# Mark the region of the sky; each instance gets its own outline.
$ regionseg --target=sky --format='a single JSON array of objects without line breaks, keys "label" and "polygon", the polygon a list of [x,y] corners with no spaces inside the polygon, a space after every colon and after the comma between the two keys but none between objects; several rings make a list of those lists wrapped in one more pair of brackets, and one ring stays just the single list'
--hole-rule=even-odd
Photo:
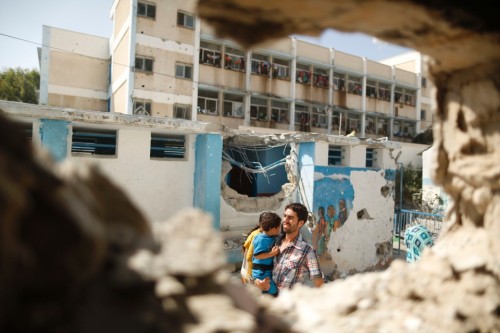
[{"label": "sky", "polygon": [[[0,0],[0,70],[19,67],[29,69],[39,69],[37,49],[42,44],[42,26],[45,25],[109,38],[112,31],[112,23],[109,13],[114,0]],[[410,51],[409,49],[383,42],[372,37],[358,33],[342,33],[332,30],[327,30],[318,37],[302,36],[295,37],[351,54],[361,56],[377,61]]]}]

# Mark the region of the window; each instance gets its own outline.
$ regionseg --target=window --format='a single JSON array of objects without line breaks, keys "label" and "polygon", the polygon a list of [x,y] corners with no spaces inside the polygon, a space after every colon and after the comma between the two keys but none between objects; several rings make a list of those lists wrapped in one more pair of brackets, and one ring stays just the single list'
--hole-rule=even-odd
[{"label": "window", "polygon": [[273,59],[272,70],[272,76],[273,78],[284,79],[289,79],[289,67],[290,65],[288,60],[284,60],[276,58]]},{"label": "window", "polygon": [[146,72],[152,72],[153,70],[153,59],[149,58],[139,57],[141,56],[136,56],[135,61],[135,69]]},{"label": "window", "polygon": [[366,166],[367,168],[371,168],[375,166],[374,161],[376,161],[376,151],[372,148],[367,148],[366,151]]},{"label": "window", "polygon": [[348,93],[353,94],[361,95],[362,91],[361,77],[357,77],[352,75],[348,75],[348,90],[347,88]]},{"label": "window", "polygon": [[415,105],[416,95],[416,91],[412,89],[404,89],[404,101],[406,105],[416,106]]},{"label": "window", "polygon": [[389,101],[390,101],[390,89],[389,84],[379,82],[378,85],[378,98],[382,100]]},{"label": "window", "polygon": [[296,67],[296,82],[304,84],[311,84],[311,74],[310,67],[309,65],[301,64],[297,64]]},{"label": "window", "polygon": [[398,137],[402,136],[401,125],[400,121],[395,120],[393,124],[393,132],[394,136]]},{"label": "window", "polygon": [[366,96],[372,98],[376,98],[377,96],[377,91],[376,86],[377,82],[372,80],[367,80],[366,91]]},{"label": "window", "polygon": [[224,68],[227,69],[245,72],[246,60],[244,52],[238,49],[230,47],[226,47],[225,50],[224,64]]},{"label": "window", "polygon": [[333,112],[332,115],[332,130],[337,131],[340,129],[344,131],[345,131],[345,126],[342,126],[342,129],[340,128],[341,124],[341,118],[345,123],[345,114],[343,114],[339,112]]},{"label": "window", "polygon": [[309,123],[309,115],[308,106],[299,104],[295,104],[295,124],[297,124],[304,125]]},{"label": "window", "polygon": [[420,120],[421,120],[425,121],[426,119],[426,110],[422,109],[421,108],[420,116]]},{"label": "window", "polygon": [[347,129],[346,127],[347,132],[345,133],[350,133],[353,131],[357,131],[355,132],[359,133],[359,129],[360,119],[359,115],[355,114],[348,114],[347,117]]},{"label": "window", "polygon": [[343,73],[334,73],[333,76],[333,86],[334,90],[343,91],[345,91],[345,85],[346,75]]},{"label": "window", "polygon": [[243,101],[244,96],[224,93],[224,111],[223,115],[226,117],[229,117],[244,118]]},{"label": "window", "polygon": [[331,145],[329,146],[328,155],[328,165],[331,166],[340,166],[342,165],[343,155],[343,150],[341,146],[335,146]]},{"label": "window", "polygon": [[403,102],[403,88],[395,86],[394,97],[394,102],[402,104]]},{"label": "window", "polygon": [[313,86],[323,88],[328,88],[329,84],[328,83],[329,80],[328,71],[324,69],[315,67],[313,73]]},{"label": "window", "polygon": [[254,74],[268,76],[270,71],[270,67],[269,56],[265,55],[257,54],[252,54],[251,72]]},{"label": "window", "polygon": [[289,104],[285,102],[277,101],[273,100],[272,102],[271,119],[276,122],[283,123],[289,123]]},{"label": "window", "polygon": [[422,77],[421,80],[421,86],[424,88],[426,88],[427,84],[427,80],[426,77]]},{"label": "window", "polygon": [[185,136],[179,135],[163,135],[151,133],[150,154],[150,158],[160,158],[179,159],[183,159],[185,155],[186,149],[185,145],[186,141]]},{"label": "window", "polygon": [[152,105],[151,101],[145,100],[134,99],[133,106],[133,114],[136,115],[146,115],[150,116],[151,115]]},{"label": "window", "polygon": [[137,15],[141,17],[148,17],[154,19],[155,19],[156,10],[156,6],[153,4],[152,4],[140,2],[138,4],[137,11]]},{"label": "window", "polygon": [[33,124],[31,123],[19,123],[26,139],[28,142],[32,142],[33,130]]},{"label": "window", "polygon": [[377,120],[377,135],[387,136],[388,134],[388,120],[384,118],[380,118],[378,119]]},{"label": "window", "polygon": [[116,155],[116,131],[91,129],[85,128],[73,128],[72,139],[71,152],[78,154],[101,155]]},{"label": "window", "polygon": [[374,134],[376,133],[375,124],[375,119],[372,117],[367,116],[366,118],[366,122],[365,133],[368,134]]},{"label": "window", "polygon": [[267,106],[267,100],[265,99],[253,98],[252,96],[251,100],[250,111],[250,118],[252,119],[256,119],[262,121],[267,121],[268,119]]},{"label": "window", "polygon": [[199,63],[219,67],[221,67],[221,45],[216,44],[204,41],[200,41],[200,46]]},{"label": "window", "polygon": [[176,65],[176,77],[181,78],[192,79],[192,66],[190,65],[178,63]]},{"label": "window", "polygon": [[193,28],[194,30],[194,22],[195,24],[194,16],[183,12],[178,12],[177,15],[177,25],[189,28]]},{"label": "window", "polygon": [[197,112],[203,114],[218,115],[218,92],[216,92],[205,90],[199,90],[198,95],[198,99]]},{"label": "window", "polygon": [[181,105],[178,104],[174,105],[174,118],[185,119],[189,120],[190,118],[190,114],[191,106],[189,105]]},{"label": "window", "polygon": [[322,107],[317,106],[313,106],[312,109],[312,126],[322,128],[327,128],[328,126],[326,111],[326,109]]}]

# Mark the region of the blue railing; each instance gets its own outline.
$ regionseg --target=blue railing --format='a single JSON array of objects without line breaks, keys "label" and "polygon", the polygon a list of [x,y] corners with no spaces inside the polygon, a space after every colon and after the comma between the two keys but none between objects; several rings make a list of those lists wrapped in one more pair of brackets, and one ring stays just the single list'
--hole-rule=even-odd
[{"label": "blue railing", "polygon": [[435,214],[416,211],[404,210],[400,210],[394,214],[394,224],[393,233],[394,237],[398,239],[398,254],[401,247],[401,242],[404,241],[404,235],[407,227],[416,224],[425,225],[429,230],[435,241],[436,240],[445,223],[443,220],[443,215],[439,214]]}]

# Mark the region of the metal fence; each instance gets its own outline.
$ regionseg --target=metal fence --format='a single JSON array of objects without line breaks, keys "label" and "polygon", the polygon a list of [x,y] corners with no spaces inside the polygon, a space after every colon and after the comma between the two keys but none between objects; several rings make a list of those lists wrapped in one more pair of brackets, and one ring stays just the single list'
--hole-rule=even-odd
[{"label": "metal fence", "polygon": [[413,225],[418,224],[426,226],[429,230],[434,240],[437,238],[444,225],[443,215],[439,214],[435,214],[422,212],[418,211],[402,210],[395,213],[394,218],[394,225],[393,232],[394,238],[396,238],[398,242],[398,255],[401,249],[401,242],[404,242],[404,235],[407,227]]}]

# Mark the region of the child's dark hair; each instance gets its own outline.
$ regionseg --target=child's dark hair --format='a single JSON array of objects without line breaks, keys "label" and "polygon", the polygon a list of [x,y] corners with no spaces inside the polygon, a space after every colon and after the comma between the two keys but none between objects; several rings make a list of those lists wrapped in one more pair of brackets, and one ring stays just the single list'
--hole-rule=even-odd
[{"label": "child's dark hair", "polygon": [[271,212],[265,212],[260,215],[259,221],[260,227],[261,227],[263,231],[268,231],[274,228],[280,227],[281,223],[281,219],[279,215],[275,213]]}]

